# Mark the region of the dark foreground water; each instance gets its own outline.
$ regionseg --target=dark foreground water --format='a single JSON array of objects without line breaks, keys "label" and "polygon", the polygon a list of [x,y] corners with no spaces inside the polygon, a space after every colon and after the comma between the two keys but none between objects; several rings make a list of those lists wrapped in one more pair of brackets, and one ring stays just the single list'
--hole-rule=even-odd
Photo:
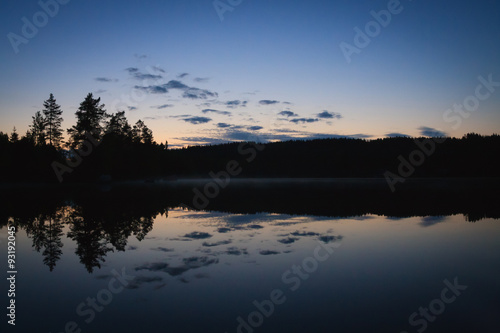
[{"label": "dark foreground water", "polygon": [[1,218],[2,271],[7,272],[7,227],[16,226],[15,326],[7,325],[9,283],[2,283],[3,332],[260,332],[498,332],[500,327],[500,227],[498,203],[498,181],[415,181],[399,192],[389,193],[381,182],[353,180],[305,181],[235,183],[208,200],[205,210],[195,209],[193,188],[203,189],[203,183],[193,182],[146,186],[63,188],[27,188],[3,192]]}]

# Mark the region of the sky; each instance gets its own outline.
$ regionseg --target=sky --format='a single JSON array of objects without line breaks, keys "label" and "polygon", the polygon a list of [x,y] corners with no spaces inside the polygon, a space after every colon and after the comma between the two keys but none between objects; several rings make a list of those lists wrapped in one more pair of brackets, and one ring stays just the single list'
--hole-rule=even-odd
[{"label": "sky", "polygon": [[76,123],[75,112],[88,93],[100,98],[109,114],[124,110],[131,124],[141,119],[152,129],[157,142],[168,142],[170,147],[249,140],[262,142],[303,138],[349,137],[371,139],[400,135],[417,136],[447,135],[457,137],[472,132],[488,135],[500,132],[500,1],[403,0],[399,1],[307,0],[181,0],[121,1],[69,0],[3,0],[0,5],[0,30],[2,37],[0,49],[0,131],[10,133],[15,125],[20,134],[25,134],[35,112],[43,109],[43,102],[53,93],[63,112],[65,130]]}]

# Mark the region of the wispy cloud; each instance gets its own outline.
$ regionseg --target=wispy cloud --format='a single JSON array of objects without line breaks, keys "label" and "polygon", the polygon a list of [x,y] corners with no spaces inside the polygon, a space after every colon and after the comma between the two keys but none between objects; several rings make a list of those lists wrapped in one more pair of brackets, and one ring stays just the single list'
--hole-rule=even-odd
[{"label": "wispy cloud", "polygon": [[222,111],[211,109],[205,109],[201,111],[204,113],[214,113],[222,115],[231,115],[231,112],[227,111]]},{"label": "wispy cloud", "polygon": [[433,128],[422,126],[418,128],[422,136],[435,137],[444,137],[448,135],[444,132],[440,130]]},{"label": "wispy cloud", "polygon": [[[160,75],[152,74],[148,73],[144,73],[140,72],[138,68],[134,67],[130,67],[125,69],[132,77],[138,80],[158,80],[164,78]],[[161,71],[165,72],[162,70],[161,70]]]},{"label": "wispy cloud", "polygon": [[405,134],[394,132],[390,133],[388,133],[384,136],[391,138],[398,137],[408,137],[410,136]]},{"label": "wispy cloud", "polygon": [[184,78],[190,74],[188,73],[184,73],[180,74],[176,77],[181,79]]},{"label": "wispy cloud", "polygon": [[271,105],[280,103],[279,101],[273,100],[261,100],[260,99],[259,104],[264,105]]},{"label": "wispy cloud", "polygon": [[299,115],[291,111],[282,111],[277,114],[279,115],[289,117],[296,117]]},{"label": "wispy cloud", "polygon": [[332,112],[330,112],[326,110],[322,111],[324,112],[319,113],[316,115],[318,118],[327,119],[341,119],[342,117],[342,115],[338,113]]},{"label": "wispy cloud", "polygon": [[227,107],[230,108],[235,108],[240,106],[242,107],[246,107],[248,102],[246,101],[236,100],[233,100],[222,103]]},{"label": "wispy cloud", "polygon": [[162,68],[159,66],[152,66],[153,70],[158,71],[156,72],[166,73],[166,71]]},{"label": "wispy cloud", "polygon": [[310,123],[317,122],[320,120],[316,118],[296,118],[289,120],[289,121],[296,124],[301,123]]},{"label": "wispy cloud", "polygon": [[209,97],[218,97],[218,95],[216,92],[212,92],[208,90],[204,89],[195,88],[191,87],[184,92],[183,96],[184,98],[195,99],[206,99]]},{"label": "wispy cloud", "polygon": [[194,116],[190,117],[181,119],[192,124],[200,124],[207,123],[211,121],[212,121],[212,119],[207,117]]},{"label": "wispy cloud", "polygon": [[137,110],[137,107],[131,106],[129,106],[127,107],[129,111],[133,111]]},{"label": "wispy cloud", "polygon": [[209,78],[205,78],[197,77],[193,80],[196,82],[200,83],[204,83],[209,81]]},{"label": "wispy cloud", "polygon": [[96,81],[104,83],[112,82],[116,82],[119,80],[115,79],[114,79],[106,77],[99,77],[95,78]]},{"label": "wispy cloud", "polygon": [[134,54],[134,58],[135,56],[136,60],[140,60],[139,61],[147,58],[147,55],[143,54]]},{"label": "wispy cloud", "polygon": [[172,104],[162,104],[164,105],[152,106],[151,107],[151,108],[162,109],[173,107],[175,106]]}]

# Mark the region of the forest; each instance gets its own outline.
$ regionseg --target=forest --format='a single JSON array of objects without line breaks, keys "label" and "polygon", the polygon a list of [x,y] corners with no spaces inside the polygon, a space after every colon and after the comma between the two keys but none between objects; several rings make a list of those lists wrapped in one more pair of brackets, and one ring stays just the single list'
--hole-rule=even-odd
[{"label": "forest", "polygon": [[371,140],[343,138],[260,143],[246,142],[229,142],[225,144],[187,147],[180,149],[168,149],[168,143],[158,143],[154,141],[153,133],[141,119],[131,126],[123,110],[109,115],[100,100],[89,93],[75,113],[76,124],[65,131],[61,127],[63,113],[52,93],[43,104],[45,109],[36,112],[27,132],[22,136],[14,129],[9,135],[0,131],[0,181],[4,183],[68,183],[131,180],[138,180],[152,182],[159,180],[173,181],[182,178],[209,178],[226,171],[229,165],[234,166],[238,177],[251,178],[390,178],[395,183],[409,177],[497,177],[500,166],[499,158],[500,136],[496,134],[485,136],[473,133],[466,134],[462,138],[396,137]]}]

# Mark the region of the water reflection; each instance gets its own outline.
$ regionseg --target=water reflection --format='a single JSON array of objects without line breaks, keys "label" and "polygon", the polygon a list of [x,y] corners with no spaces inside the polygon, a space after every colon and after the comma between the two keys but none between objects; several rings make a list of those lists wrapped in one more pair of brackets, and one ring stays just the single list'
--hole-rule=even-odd
[{"label": "water reflection", "polygon": [[[416,215],[421,217],[420,226],[427,228],[445,222],[449,215],[463,213],[467,221],[474,222],[486,217],[500,218],[500,214],[496,200],[498,191],[495,183],[488,182],[488,186],[470,196],[471,191],[484,184],[470,183],[450,186],[445,189],[440,185],[430,192],[428,184],[395,194],[389,192],[379,183],[361,184],[357,181],[348,180],[337,182],[279,182],[272,185],[255,181],[234,184],[221,193],[220,197],[213,199],[207,209],[213,210],[201,213],[184,207],[179,219],[190,220],[216,219],[220,225],[215,231],[219,234],[229,234],[236,230],[259,231],[264,225],[288,226],[300,223],[301,219],[309,222],[347,218],[358,220],[374,219],[374,215],[386,215],[389,220],[398,220]],[[76,243],[75,253],[89,273],[102,266],[110,252],[119,252],[136,249],[127,245],[132,236],[139,241],[143,241],[153,227],[154,220],[161,216],[167,218],[169,210],[177,209],[192,198],[192,189],[198,184],[192,183],[173,186],[125,186],[102,190],[92,187],[72,187],[38,191],[12,191],[2,199],[8,203],[0,212],[1,221],[5,225],[10,219],[32,239],[34,249],[42,254],[44,263],[52,272],[62,256],[64,243],[62,238],[66,237]],[[247,249],[236,246],[231,238],[219,239],[210,233],[194,230],[172,238],[167,246],[159,246],[154,250],[164,253],[175,253],[175,243],[196,240],[202,241],[200,250],[203,254],[240,256],[248,253]],[[217,259],[212,259],[205,256],[184,257],[176,266],[165,262],[153,262],[140,266],[137,270],[163,272],[176,277],[186,272],[218,263]],[[277,236],[276,242],[284,246],[295,244],[300,238],[309,237],[326,243],[338,240],[342,236],[296,230]],[[261,249],[258,254],[267,256],[280,254],[287,250]],[[214,251],[225,245],[225,250]]]}]

